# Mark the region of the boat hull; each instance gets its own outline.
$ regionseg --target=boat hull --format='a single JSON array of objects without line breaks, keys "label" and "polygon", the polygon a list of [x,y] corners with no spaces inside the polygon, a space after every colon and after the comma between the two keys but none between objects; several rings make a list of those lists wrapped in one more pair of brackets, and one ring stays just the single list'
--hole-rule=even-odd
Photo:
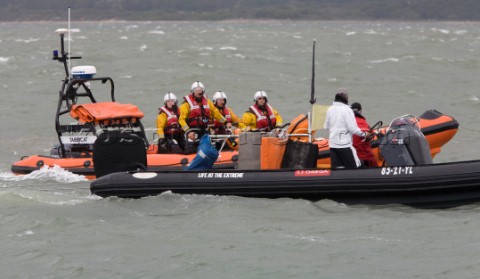
[{"label": "boat hull", "polygon": [[373,205],[396,204],[403,204],[423,208],[450,208],[480,201],[480,161],[468,161],[463,162],[418,166],[373,168],[369,169],[339,170],[320,169],[310,170],[281,170],[277,171],[255,170],[214,170],[206,172],[180,172],[176,171],[154,172],[129,172],[115,173],[99,178],[91,183],[91,193],[103,197],[115,196],[125,198],[137,198],[155,195],[168,191],[181,194],[232,195],[236,196],[262,198],[298,198],[314,201],[329,199],[348,204],[369,204]]},{"label": "boat hull", "polygon": [[31,156],[25,157],[20,160],[12,165],[11,170],[14,173],[20,175],[24,175],[40,169],[44,167],[49,167],[58,166],[71,172],[79,175],[83,175],[89,179],[95,179],[95,171],[93,166],[93,162],[91,157],[70,158],[60,158],[51,156],[37,155],[33,155]]},{"label": "boat hull", "polygon": [[[13,173],[20,174],[27,174],[40,169],[45,166],[49,167],[58,166],[71,172],[79,175],[83,175],[90,179],[95,179],[96,176],[92,157],[68,158],[61,158],[49,156],[37,155],[31,155],[33,156],[26,157],[12,165],[11,169]],[[182,170],[195,158],[196,154],[182,155],[184,154],[147,154],[148,171],[173,170]],[[213,168],[216,169],[233,169],[238,158],[238,151],[223,151],[220,155]]]}]

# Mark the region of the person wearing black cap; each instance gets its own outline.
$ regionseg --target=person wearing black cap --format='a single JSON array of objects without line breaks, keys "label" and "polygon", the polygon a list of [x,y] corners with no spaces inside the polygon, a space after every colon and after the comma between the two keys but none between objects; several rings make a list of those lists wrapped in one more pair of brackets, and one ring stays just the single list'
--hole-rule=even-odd
[{"label": "person wearing black cap", "polygon": [[[353,139],[353,145],[356,151],[358,156],[361,161],[363,166],[368,167],[377,167],[378,164],[372,151],[371,144],[369,140],[364,140],[360,137],[354,134]],[[351,105],[351,107],[354,113],[356,122],[358,127],[364,132],[369,132],[371,129],[365,118],[362,113],[362,107],[360,103],[356,102]]]},{"label": "person wearing black cap", "polygon": [[348,92],[342,88],[337,91],[333,104],[327,111],[324,126],[325,129],[329,130],[329,141],[331,165],[331,169],[342,168],[346,168],[350,169],[359,167],[361,164],[354,149],[352,137],[354,134],[359,136],[366,140],[370,134],[367,132],[362,132],[357,125],[353,111],[348,105]]}]

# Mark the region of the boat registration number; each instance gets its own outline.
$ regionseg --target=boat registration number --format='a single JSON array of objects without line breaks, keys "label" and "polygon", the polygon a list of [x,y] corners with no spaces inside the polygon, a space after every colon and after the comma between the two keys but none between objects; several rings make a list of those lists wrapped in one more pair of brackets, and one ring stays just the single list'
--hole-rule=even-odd
[{"label": "boat registration number", "polygon": [[409,166],[406,166],[402,167],[382,167],[381,174],[384,175],[401,175],[405,174],[406,175],[413,174],[413,167]]},{"label": "boat registration number", "polygon": [[95,141],[97,137],[95,136],[61,136],[61,140],[63,144],[93,144]]}]

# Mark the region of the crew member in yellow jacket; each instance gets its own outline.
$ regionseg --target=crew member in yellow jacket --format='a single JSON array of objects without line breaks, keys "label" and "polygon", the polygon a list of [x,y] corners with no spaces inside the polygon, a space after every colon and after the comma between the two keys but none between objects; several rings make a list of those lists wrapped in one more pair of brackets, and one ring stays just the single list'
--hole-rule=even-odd
[{"label": "crew member in yellow jacket", "polygon": [[227,128],[231,128],[232,124],[227,122],[226,118],[222,116],[222,115],[205,94],[205,88],[201,82],[197,81],[192,84],[190,94],[184,97],[184,101],[180,107],[180,112],[179,123],[187,136],[187,140],[185,144],[185,154],[195,153],[198,145],[198,141],[204,134],[209,132],[209,122],[211,117],[220,123],[224,123]]},{"label": "crew member in yellow jacket", "polygon": [[177,103],[177,98],[173,92],[167,92],[164,97],[164,106],[160,108],[159,114],[156,121],[157,127],[157,133],[159,137],[158,142],[158,153],[183,153],[184,141],[184,136],[183,132],[180,128],[178,121],[180,113]]},{"label": "crew member in yellow jacket", "polygon": [[[240,129],[246,128],[242,121],[233,111],[231,107],[227,106],[227,96],[225,92],[221,91],[216,91],[212,98],[213,103],[222,115],[226,118],[227,122]],[[216,135],[231,135],[235,134],[235,131],[228,130],[224,124],[218,122],[218,121],[214,119],[212,120],[213,126],[213,130]],[[238,146],[234,136],[225,139],[226,146],[223,141],[217,142],[217,149],[223,148],[223,150],[230,149],[236,150]]]},{"label": "crew member in yellow jacket", "polygon": [[254,104],[250,106],[248,111],[243,114],[243,123],[246,127],[247,131],[248,130],[274,131],[278,132],[280,130],[278,128],[282,126],[282,119],[278,111],[273,108],[268,102],[267,96],[266,92],[262,91],[257,91],[254,96]]},{"label": "crew member in yellow jacket", "polygon": [[[213,95],[212,100],[214,105],[225,118],[228,123],[232,123],[232,125],[237,127],[241,129],[245,127],[242,121],[233,111],[231,107],[227,106],[227,96],[225,92],[221,91],[218,91]],[[217,120],[213,119],[213,127],[215,134],[221,135],[227,132],[223,123],[219,123]]]}]

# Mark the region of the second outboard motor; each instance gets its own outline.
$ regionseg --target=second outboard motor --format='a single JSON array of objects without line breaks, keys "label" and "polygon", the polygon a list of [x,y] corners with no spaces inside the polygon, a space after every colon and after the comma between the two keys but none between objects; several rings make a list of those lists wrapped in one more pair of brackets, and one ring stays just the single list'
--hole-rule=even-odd
[{"label": "second outboard motor", "polygon": [[381,138],[379,145],[380,149],[380,153],[384,159],[385,165],[390,166],[401,166],[424,165],[433,163],[428,142],[419,128],[413,120],[403,117],[401,118],[395,119],[387,130],[386,135]]}]

